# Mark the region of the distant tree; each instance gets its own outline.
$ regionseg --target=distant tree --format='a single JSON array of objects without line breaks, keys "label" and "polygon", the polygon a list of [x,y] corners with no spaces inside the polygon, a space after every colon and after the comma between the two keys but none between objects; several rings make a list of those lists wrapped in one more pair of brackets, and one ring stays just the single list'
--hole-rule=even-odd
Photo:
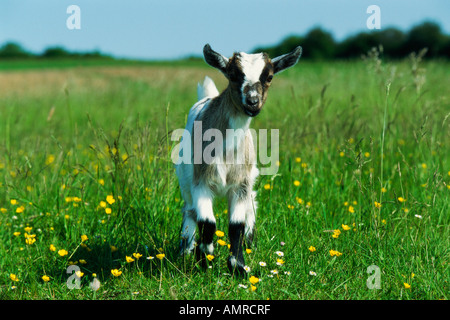
[{"label": "distant tree", "polygon": [[402,50],[406,37],[406,35],[401,31],[395,28],[388,28],[380,31],[377,31],[374,33],[375,41],[383,47],[383,52],[384,56],[392,58],[399,58],[403,56]]},{"label": "distant tree", "polygon": [[339,58],[352,58],[359,57],[363,54],[367,53],[370,49],[379,45],[379,41],[377,40],[376,33],[361,32],[344,40],[338,44],[337,48],[337,52],[336,56]]},{"label": "distant tree", "polygon": [[57,47],[50,47],[44,50],[44,51],[41,55],[41,57],[48,58],[66,58],[71,56],[72,54],[62,47]]},{"label": "distant tree", "polygon": [[5,44],[0,48],[0,58],[27,58],[32,56],[32,54],[24,50],[19,44],[13,42],[9,42]]},{"label": "distant tree", "polygon": [[441,29],[439,25],[433,22],[425,22],[421,24],[413,27],[408,33],[402,51],[403,55],[407,55],[413,52],[417,52],[424,48],[428,48],[427,57],[433,58],[438,56],[440,52],[442,47],[445,45],[446,39],[445,35],[442,34]]},{"label": "distant tree", "polygon": [[446,57],[448,60],[450,57],[450,37],[448,36],[446,36],[445,41],[444,40],[443,44],[440,49],[439,54],[442,57]]},{"label": "distant tree", "polygon": [[301,44],[303,47],[303,58],[321,59],[320,60],[326,59],[330,59],[334,58],[335,53],[336,49],[336,43],[331,33],[325,31],[319,27],[311,30],[307,33],[304,39]]}]

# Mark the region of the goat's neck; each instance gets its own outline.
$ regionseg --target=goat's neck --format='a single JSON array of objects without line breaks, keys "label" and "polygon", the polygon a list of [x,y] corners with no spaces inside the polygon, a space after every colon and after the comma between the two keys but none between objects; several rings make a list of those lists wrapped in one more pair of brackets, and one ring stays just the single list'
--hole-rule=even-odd
[{"label": "goat's neck", "polygon": [[228,128],[236,130],[241,129],[245,131],[249,129],[249,126],[251,121],[251,117],[243,113],[241,108],[239,104],[234,99],[232,89],[229,85],[222,94],[223,96],[222,103],[222,107],[226,110],[228,115]]}]

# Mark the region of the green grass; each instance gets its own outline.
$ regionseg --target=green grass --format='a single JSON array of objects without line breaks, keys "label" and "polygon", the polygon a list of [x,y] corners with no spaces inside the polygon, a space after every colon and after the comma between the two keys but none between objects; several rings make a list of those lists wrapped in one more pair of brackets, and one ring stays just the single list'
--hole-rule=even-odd
[{"label": "green grass", "polygon": [[[184,127],[188,111],[196,99],[196,83],[209,74],[223,90],[226,81],[217,71],[197,63],[171,66],[165,64],[74,67],[29,70],[16,67],[0,73],[0,82],[3,86],[0,103],[0,299],[449,299],[449,209],[450,179],[449,64],[440,61],[422,63],[414,74],[411,61],[389,63],[373,60],[365,62],[301,62],[275,79],[263,112],[251,122],[254,129],[280,129],[280,161],[277,176],[260,176],[254,188],[258,191],[257,246],[244,255],[251,275],[261,279],[253,292],[249,280],[229,277],[226,265],[229,249],[217,243],[212,267],[202,272],[192,257],[178,258],[178,249],[182,202],[169,151],[176,144],[168,139],[172,130]],[[68,289],[66,268],[74,261],[83,273],[80,289]],[[218,228],[226,233],[222,240],[228,241],[226,201],[220,199],[215,205]],[[372,264],[380,267],[381,289],[367,289],[368,269]],[[109,215],[101,205],[108,195],[115,197]],[[101,283],[100,290],[94,291],[89,287],[94,272]],[[125,260],[135,252],[143,256],[130,264]],[[277,265],[277,250],[284,253],[282,265]],[[27,245],[25,233],[34,235],[35,242]],[[9,78],[18,74],[20,81],[10,84]],[[123,274],[114,278],[111,269],[119,269]],[[58,255],[59,249],[67,250],[67,256]],[[161,261],[156,256],[160,251],[166,255]],[[341,231],[337,239],[332,236],[337,228]],[[343,254],[331,257],[330,249]],[[10,274],[15,274],[20,281],[11,281]],[[47,283],[41,279],[45,274],[51,279]],[[81,235],[86,235],[89,240],[82,242]]]}]

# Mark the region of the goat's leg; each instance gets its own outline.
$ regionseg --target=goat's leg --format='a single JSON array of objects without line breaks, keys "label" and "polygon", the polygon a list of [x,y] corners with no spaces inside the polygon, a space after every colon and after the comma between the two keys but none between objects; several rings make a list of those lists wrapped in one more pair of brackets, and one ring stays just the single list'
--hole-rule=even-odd
[{"label": "goat's leg", "polygon": [[243,254],[243,246],[246,230],[246,221],[247,209],[251,200],[248,196],[248,192],[244,190],[234,191],[229,195],[229,228],[230,248],[231,254],[227,262],[230,272],[234,274],[241,275],[245,275],[245,262]]},{"label": "goat's leg", "polygon": [[187,254],[191,253],[194,248],[195,244],[194,238],[197,225],[196,218],[196,212],[194,209],[190,209],[185,206],[182,211],[183,211],[183,217],[181,233],[180,250],[180,254]]},{"label": "goat's leg", "polygon": [[251,200],[247,202],[246,214],[245,223],[245,243],[247,247],[251,247],[253,244],[255,238],[256,232],[255,224],[256,218],[257,203],[255,199],[256,197],[256,192],[252,192]]},{"label": "goat's leg", "polygon": [[213,211],[213,196],[210,190],[204,187],[196,187],[193,193],[194,206],[197,216],[197,222],[199,233],[199,243],[198,250],[196,250],[197,259],[200,261],[202,266],[206,267],[205,255],[212,255],[214,250],[213,241],[213,237],[216,230],[216,222]]}]

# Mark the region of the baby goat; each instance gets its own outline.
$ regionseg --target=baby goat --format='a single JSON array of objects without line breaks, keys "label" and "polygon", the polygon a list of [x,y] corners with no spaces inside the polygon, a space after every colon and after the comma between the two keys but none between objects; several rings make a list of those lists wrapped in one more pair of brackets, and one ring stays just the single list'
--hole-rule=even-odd
[{"label": "baby goat", "polygon": [[[221,71],[229,81],[228,86],[220,95],[211,79],[206,77],[203,84],[198,87],[199,100],[190,110],[185,131],[180,144],[183,152],[190,151],[189,161],[177,163],[176,170],[184,203],[181,236],[181,253],[190,253],[195,247],[194,235],[198,226],[198,257],[204,267],[206,263],[204,255],[213,253],[213,237],[216,230],[216,222],[213,210],[213,201],[216,196],[226,196],[228,200],[230,250],[231,254],[228,260],[228,267],[232,273],[245,274],[243,251],[244,237],[250,245],[253,238],[256,209],[255,193],[252,189],[259,172],[256,166],[256,157],[249,125],[252,117],[258,115],[264,105],[273,75],[295,65],[301,56],[302,48],[298,47],[290,53],[271,59],[265,53],[251,54],[240,52],[228,58],[214,51],[207,43],[203,48],[204,57],[207,63]],[[214,129],[225,137],[219,151],[212,155],[212,161],[197,161],[208,146],[203,135],[209,129]],[[229,129],[243,133],[228,138]],[[243,159],[240,163],[228,160],[237,158]],[[201,149],[193,148],[197,142]]]}]

